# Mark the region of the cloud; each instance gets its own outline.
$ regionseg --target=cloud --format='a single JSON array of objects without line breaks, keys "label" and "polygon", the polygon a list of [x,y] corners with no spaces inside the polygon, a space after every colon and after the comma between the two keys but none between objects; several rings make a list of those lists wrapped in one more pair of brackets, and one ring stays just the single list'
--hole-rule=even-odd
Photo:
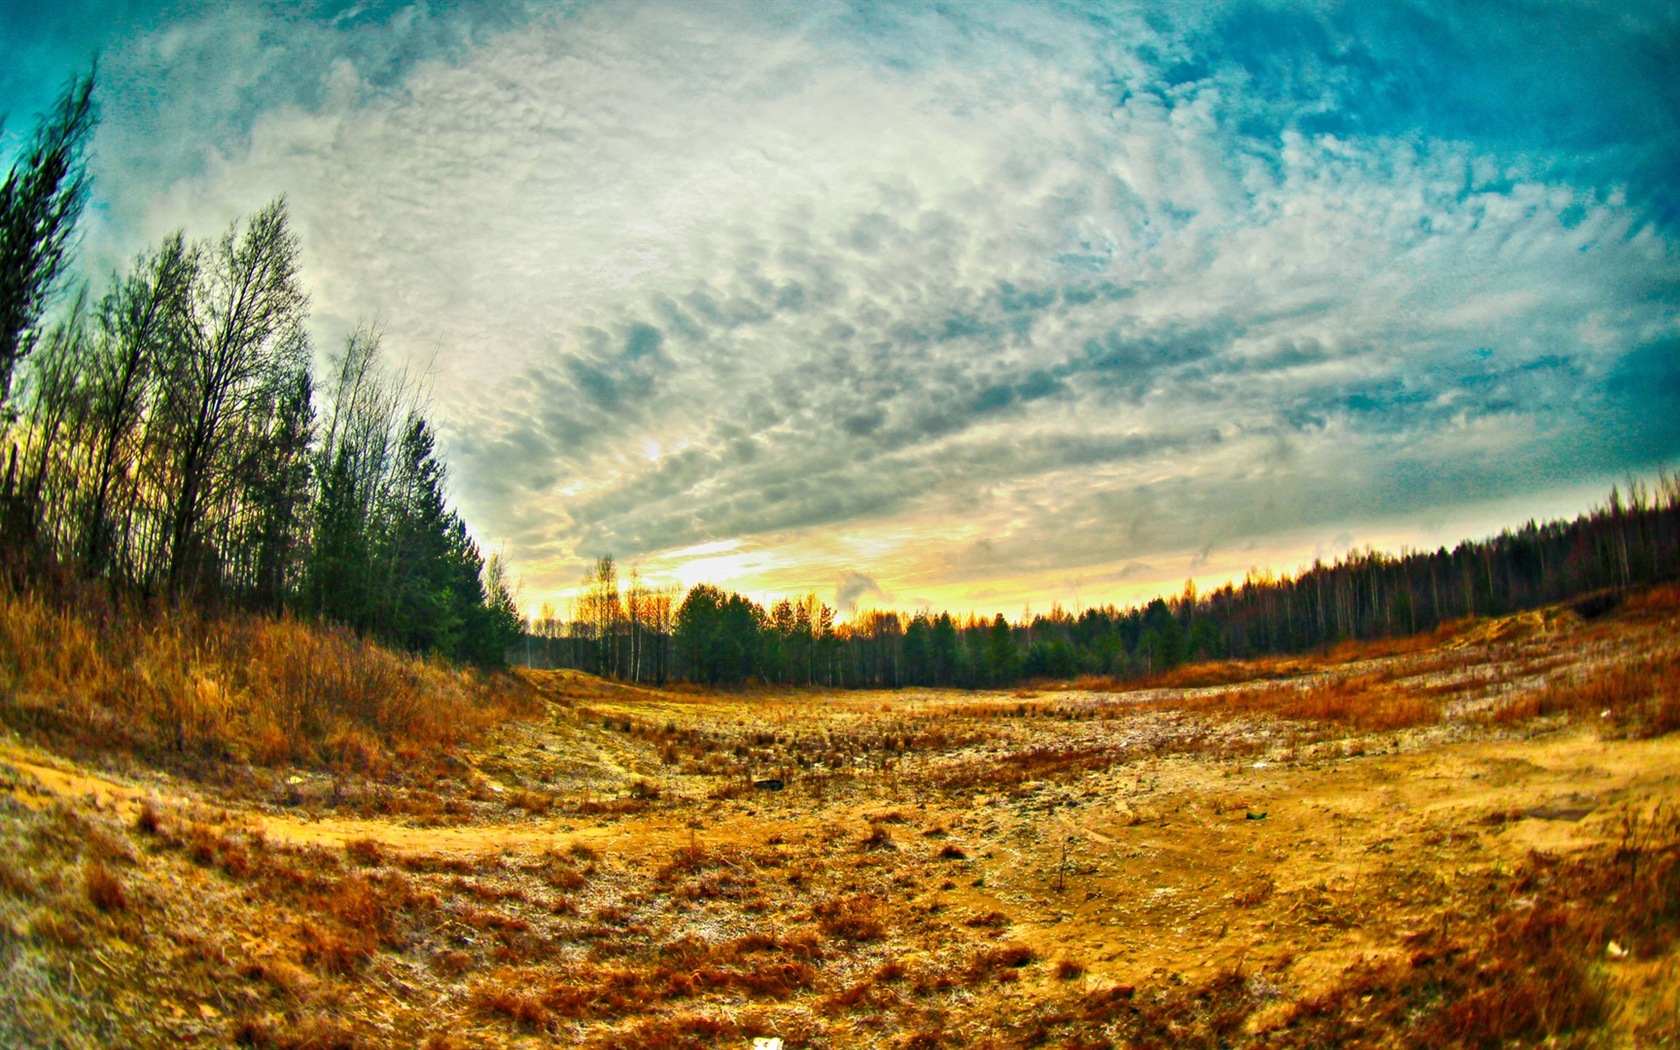
[{"label": "cloud", "polygon": [[858,572],[849,571],[842,573],[835,587],[835,606],[843,615],[850,616],[856,613],[861,602],[874,596],[890,603],[892,597],[870,576]]},{"label": "cloud", "polygon": [[1670,12],[1554,7],[1509,20],[1472,5],[1174,6],[752,7],[616,5],[576,8],[408,10],[370,19],[314,19],[268,8],[209,9],[136,29],[112,55],[100,183],[137,188],[104,204],[96,238],[115,260],[178,224],[202,235],[284,190],[303,237],[320,344],[375,316],[400,357],[436,365],[436,402],[459,503],[480,534],[505,538],[533,593],[571,586],[594,554],[679,567],[671,552],[727,541],[751,547],[709,564],[789,592],[840,582],[959,601],[1011,578],[1132,582],[1185,560],[1197,571],[1254,544],[1606,478],[1677,454],[1671,361],[1680,279],[1669,208],[1651,173],[1680,157],[1673,79],[1653,76],[1680,20]]}]

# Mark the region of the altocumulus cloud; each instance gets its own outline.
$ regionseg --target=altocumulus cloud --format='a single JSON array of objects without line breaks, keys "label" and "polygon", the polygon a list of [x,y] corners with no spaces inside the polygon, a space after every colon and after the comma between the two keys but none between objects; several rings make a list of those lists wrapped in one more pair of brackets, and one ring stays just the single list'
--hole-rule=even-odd
[{"label": "altocumulus cloud", "polygon": [[107,123],[98,141],[101,209],[89,243],[115,260],[177,226],[208,233],[283,190],[303,234],[322,348],[360,318],[382,318],[393,351],[432,366],[460,504],[484,536],[503,540],[537,596],[574,584],[586,558],[607,551],[658,570],[666,553],[725,539],[739,544],[737,585],[762,592],[833,589],[850,602],[911,593],[957,608],[1027,599],[1053,581],[1084,580],[1087,602],[1289,549],[1423,515],[1590,486],[1670,460],[1678,449],[1676,216],[1662,173],[1680,169],[1680,14],[1668,6],[1382,4],[1378,5],[610,5],[322,10],[188,8],[186,15],[132,15],[103,47]]}]

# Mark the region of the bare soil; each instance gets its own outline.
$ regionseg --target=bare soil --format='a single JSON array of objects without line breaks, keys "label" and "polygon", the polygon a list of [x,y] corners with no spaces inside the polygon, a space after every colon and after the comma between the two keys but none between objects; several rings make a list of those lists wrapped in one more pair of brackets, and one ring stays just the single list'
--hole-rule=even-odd
[{"label": "bare soil", "polygon": [[[1266,688],[1304,690],[1344,681],[1433,704],[1438,715],[1395,729],[1279,717],[1236,704],[1252,681],[1191,689],[709,693],[607,683],[572,672],[530,672],[547,714],[507,725],[487,747],[369,778],[247,768],[203,782],[181,779],[115,755],[95,769],[10,738],[0,755],[0,1044],[26,1046],[751,1046],[755,1038],[781,1037],[784,1047],[1418,1044],[1445,1030],[1464,1045],[1650,1046],[1680,1040],[1680,885],[1640,882],[1679,840],[1680,734],[1638,740],[1616,712],[1500,718],[1527,697],[1680,645],[1674,610],[1644,609],[1586,624],[1559,610],[1476,624],[1430,648],[1375,658],[1268,665]],[[1470,1010],[1496,984],[1540,988],[1541,963],[1500,961],[1503,932],[1556,912],[1567,993],[1535,992],[1539,1006]]]}]

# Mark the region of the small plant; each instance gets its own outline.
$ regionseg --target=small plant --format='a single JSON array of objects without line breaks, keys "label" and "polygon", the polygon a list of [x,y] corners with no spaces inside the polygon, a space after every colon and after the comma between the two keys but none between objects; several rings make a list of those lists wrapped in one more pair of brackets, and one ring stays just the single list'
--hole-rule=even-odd
[{"label": "small plant", "polygon": [[362,837],[347,841],[345,845],[346,856],[354,863],[366,867],[379,866],[384,860],[384,850],[377,841],[370,838]]},{"label": "small plant", "polygon": [[104,864],[96,860],[89,860],[84,867],[84,880],[89,901],[102,912],[118,912],[128,909],[128,898],[122,883]]},{"label": "small plant", "polygon": [[824,933],[854,942],[874,941],[883,938],[886,932],[881,916],[880,900],[869,894],[853,894],[847,896],[830,898],[818,902],[813,908],[819,927]]},{"label": "small plant", "polygon": [[980,979],[990,975],[994,976],[1009,975],[1001,979],[1012,981],[1018,978],[1011,972],[1024,967],[1037,960],[1037,953],[1028,945],[1007,945],[988,950],[975,957],[969,969],[971,979]]},{"label": "small plant", "polygon": [[535,816],[540,816],[549,812],[555,801],[555,796],[542,792],[519,789],[507,793],[505,797],[506,804],[511,808],[517,808]]},{"label": "small plant", "polygon": [[1081,962],[1065,956],[1058,959],[1055,964],[1053,972],[1055,977],[1060,980],[1069,981],[1082,977],[1086,972],[1086,967]]}]

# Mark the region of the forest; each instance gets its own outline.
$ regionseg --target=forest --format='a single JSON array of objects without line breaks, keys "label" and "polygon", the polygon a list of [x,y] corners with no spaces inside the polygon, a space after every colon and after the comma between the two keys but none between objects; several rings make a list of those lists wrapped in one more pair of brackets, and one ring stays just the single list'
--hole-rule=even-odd
[{"label": "forest", "polygon": [[498,556],[484,557],[446,498],[447,470],[426,414],[423,384],[382,361],[378,328],[363,325],[346,340],[323,384],[313,373],[314,352],[306,331],[310,298],[299,277],[300,247],[281,197],[211,241],[175,233],[138,257],[102,289],[66,288],[77,219],[88,193],[84,150],[95,121],[92,74],[72,83],[0,186],[0,444],[0,537],[12,586],[105,596],[114,602],[294,616],[343,625],[396,647],[485,666],[499,666],[521,630],[508,575]]},{"label": "forest", "polygon": [[991,619],[867,609],[844,623],[814,595],[764,608],[747,598],[702,583],[682,598],[648,589],[634,573],[622,596],[613,559],[601,558],[588,574],[577,617],[565,622],[546,605],[526,639],[525,661],[541,666],[565,666],[628,680],[662,683],[671,677],[709,684],[815,685],[860,688],[916,686],[995,688],[1036,680],[1065,680],[1088,676],[1141,680],[1189,663],[1325,650],[1343,642],[1411,636],[1463,618],[1493,616],[1568,601],[1590,616],[1612,607],[1620,593],[1680,577],[1680,477],[1663,472],[1652,486],[1633,479],[1626,494],[1613,487],[1605,504],[1571,521],[1530,522],[1518,530],[1432,552],[1385,553],[1368,549],[1287,577],[1252,571],[1243,582],[1200,593],[1189,583],[1181,594],[1123,610],[1109,604],[1073,614],[1059,607],[1012,624],[1000,614]]}]

